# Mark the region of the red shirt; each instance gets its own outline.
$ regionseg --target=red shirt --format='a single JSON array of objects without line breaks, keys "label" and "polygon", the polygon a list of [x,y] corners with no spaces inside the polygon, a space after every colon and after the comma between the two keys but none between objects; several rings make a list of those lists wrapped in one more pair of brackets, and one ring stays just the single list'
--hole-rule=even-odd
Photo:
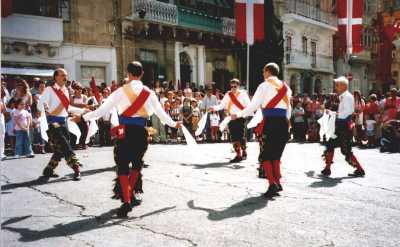
[{"label": "red shirt", "polygon": [[373,101],[375,102],[371,102],[367,103],[364,109],[364,113],[370,115],[374,115],[379,113],[379,105],[377,101]]}]

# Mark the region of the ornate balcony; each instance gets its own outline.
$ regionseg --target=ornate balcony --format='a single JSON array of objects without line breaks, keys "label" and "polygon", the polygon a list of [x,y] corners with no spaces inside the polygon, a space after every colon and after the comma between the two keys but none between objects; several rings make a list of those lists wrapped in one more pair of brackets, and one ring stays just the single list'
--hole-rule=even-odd
[{"label": "ornate balcony", "polygon": [[337,17],[330,13],[322,10],[321,9],[304,2],[305,1],[293,0],[287,0],[286,3],[287,12],[290,14],[294,14],[315,22],[315,24],[320,23],[327,25],[336,29],[337,27]]},{"label": "ornate balcony", "polygon": [[207,13],[193,9],[178,7],[178,25],[183,27],[196,29],[205,31],[216,32],[222,32],[223,22],[222,24],[222,19],[218,17],[208,15]]},{"label": "ornate balcony", "polygon": [[290,68],[294,69],[311,70],[329,73],[333,73],[334,72],[333,63],[333,57],[325,55],[318,54],[316,57],[313,57],[300,51],[294,50],[290,51],[286,51],[285,54],[286,64],[286,68],[290,69]]},{"label": "ornate balcony", "polygon": [[155,0],[132,0],[133,6],[133,12],[131,18],[135,20],[142,20],[150,22],[182,27],[202,31],[220,33],[229,36],[235,36],[235,20],[230,18],[223,17],[223,18],[210,15],[205,12],[194,9],[178,6],[174,4],[166,3]]},{"label": "ornate balcony", "polygon": [[9,42],[20,42],[36,44],[47,44],[53,46],[59,46],[63,41],[63,20],[60,18],[58,18],[19,14],[13,14],[5,18],[2,18],[1,27],[2,27],[1,34],[3,40],[7,40]]},{"label": "ornate balcony", "polygon": [[146,20],[151,22],[162,23],[172,25],[177,25],[178,21],[178,13],[177,6],[173,4],[166,3],[153,0],[133,0],[133,7],[134,11],[133,16],[134,19],[141,19]]}]

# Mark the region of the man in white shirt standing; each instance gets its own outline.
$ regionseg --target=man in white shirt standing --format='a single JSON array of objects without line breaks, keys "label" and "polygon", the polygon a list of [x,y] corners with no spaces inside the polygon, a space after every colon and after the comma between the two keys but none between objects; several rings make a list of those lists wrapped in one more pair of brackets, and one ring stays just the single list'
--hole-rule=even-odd
[{"label": "man in white shirt standing", "polygon": [[[118,217],[126,217],[131,210],[134,202],[134,187],[140,175],[143,164],[143,158],[148,146],[148,134],[145,126],[148,117],[155,113],[160,119],[164,123],[173,128],[181,128],[181,122],[174,122],[166,113],[162,107],[154,91],[151,90],[140,81],[144,73],[143,68],[140,62],[135,61],[128,64],[127,69],[129,82],[112,93],[98,109],[83,116],[84,120],[96,119],[109,113],[112,108],[116,107],[119,115],[119,126],[115,129],[116,135],[116,140],[114,148],[114,159],[117,166],[117,182],[114,191],[116,199],[121,199],[123,203],[117,213]],[[129,167],[132,162],[132,168]]]},{"label": "man in white shirt standing", "polygon": [[[69,137],[69,132],[67,126],[67,120],[69,113],[80,115],[87,111],[87,110],[75,107],[70,105],[68,88],[65,85],[67,78],[67,74],[66,70],[59,68],[54,71],[54,76],[55,84],[46,88],[39,100],[39,106],[38,104],[39,111],[47,111],[47,117],[48,129],[47,134],[49,138],[49,142],[53,144],[54,152],[48,164],[43,171],[44,178],[59,177],[54,171],[63,157],[65,159],[68,165],[74,170],[74,180],[80,180],[80,164],[70,144]],[[77,121],[81,117],[75,116],[72,121]]]},{"label": "man in white shirt standing", "polygon": [[[244,109],[250,102],[250,99],[247,93],[243,90],[239,89],[240,85],[240,81],[235,78],[230,81],[231,91],[227,92],[219,104],[211,107],[211,111],[219,111],[223,109],[227,111],[229,115],[233,115]],[[241,161],[247,158],[246,145],[246,138],[245,119],[241,118],[229,121],[228,127],[232,144],[236,154],[235,158],[230,161],[230,163],[236,163]]]},{"label": "man in white shirt standing", "polygon": [[353,115],[354,111],[354,99],[352,94],[348,90],[349,81],[346,77],[342,76],[334,80],[335,84],[335,89],[339,97],[340,102],[338,108],[336,121],[335,128],[335,135],[338,136],[334,139],[330,139],[327,145],[327,148],[325,152],[325,162],[326,166],[321,172],[322,175],[327,176],[331,176],[331,164],[333,163],[334,151],[335,147],[340,147],[342,153],[349,164],[356,169],[352,174],[348,176],[361,177],[366,173],[355,156],[352,151],[352,146],[353,130],[354,124],[352,120]]},{"label": "man in white shirt standing", "polygon": [[235,115],[232,115],[232,119],[250,116],[259,108],[262,108],[263,115],[262,130],[263,128],[262,141],[262,151],[260,155],[260,159],[269,184],[268,191],[263,195],[268,198],[278,195],[278,191],[282,191],[281,181],[280,183],[281,175],[280,167],[281,163],[281,157],[289,137],[289,120],[291,116],[291,107],[290,102],[291,92],[289,88],[285,83],[278,79],[279,69],[278,65],[274,63],[269,63],[263,69],[265,81],[259,85],[249,105],[244,110],[240,111]]}]

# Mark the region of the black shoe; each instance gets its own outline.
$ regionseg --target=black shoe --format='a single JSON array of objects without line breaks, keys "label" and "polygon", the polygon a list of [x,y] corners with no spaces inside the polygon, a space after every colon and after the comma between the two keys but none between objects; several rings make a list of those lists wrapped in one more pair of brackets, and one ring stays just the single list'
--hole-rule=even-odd
[{"label": "black shoe", "polygon": [[132,196],[131,204],[130,204],[132,208],[136,206],[138,206],[142,203],[142,199],[140,198],[135,197],[137,196]]},{"label": "black shoe", "polygon": [[130,204],[128,203],[123,203],[120,207],[117,212],[117,217],[122,218],[126,218],[128,214],[128,213],[132,211],[132,208]]},{"label": "black shoe", "polygon": [[364,177],[365,175],[365,171],[361,169],[362,170],[358,169],[353,172],[354,173],[348,174],[348,176],[355,177]]},{"label": "black shoe", "polygon": [[268,198],[272,198],[272,197],[280,195],[278,193],[279,190],[277,185],[273,184],[269,186],[268,190],[264,193],[264,197]]},{"label": "black shoe", "polygon": [[81,180],[81,175],[79,171],[75,171],[73,176],[73,180],[76,181],[77,181]]},{"label": "black shoe", "polygon": [[236,156],[234,159],[230,160],[229,164],[230,163],[237,163],[242,161],[243,159],[240,157]]},{"label": "black shoe", "polygon": [[46,167],[43,171],[43,176],[48,178],[52,177],[53,178],[58,178],[59,176],[58,174],[54,173],[54,170],[49,167]]},{"label": "black shoe", "polygon": [[283,188],[281,184],[277,184],[278,192],[283,191]]},{"label": "black shoe", "polygon": [[247,153],[245,152],[243,152],[242,156],[242,160],[246,160],[247,158]]},{"label": "black shoe", "polygon": [[323,176],[329,177],[331,174],[331,170],[326,168],[322,170],[321,173]]}]

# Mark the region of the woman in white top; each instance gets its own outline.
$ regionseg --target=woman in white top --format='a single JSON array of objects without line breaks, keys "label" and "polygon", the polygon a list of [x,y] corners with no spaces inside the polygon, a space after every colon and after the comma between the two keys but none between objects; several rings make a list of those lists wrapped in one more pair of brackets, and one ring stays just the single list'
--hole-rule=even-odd
[{"label": "woman in white top", "polygon": [[[73,85],[74,93],[74,95],[72,96],[70,101],[72,106],[74,106],[80,108],[88,108],[87,101],[88,99],[86,95],[82,93],[83,89],[82,85],[78,82]],[[86,138],[88,133],[88,126],[86,122],[81,120],[78,124],[79,128],[81,132],[81,136],[79,140],[79,145],[77,148],[75,145],[75,138],[71,138],[71,145],[76,147],[74,148],[85,149],[87,148],[86,142]]]}]

